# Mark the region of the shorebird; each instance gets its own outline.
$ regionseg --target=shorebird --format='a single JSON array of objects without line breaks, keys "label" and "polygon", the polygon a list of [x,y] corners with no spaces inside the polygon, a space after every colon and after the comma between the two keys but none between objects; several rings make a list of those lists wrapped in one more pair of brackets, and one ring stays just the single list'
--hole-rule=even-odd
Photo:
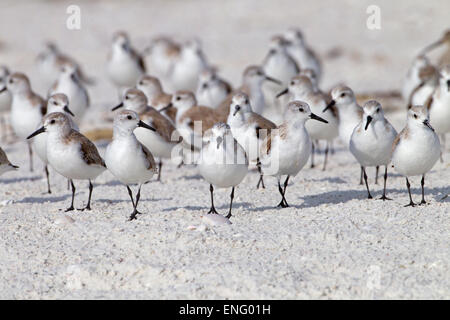
[{"label": "shorebird", "polygon": [[114,34],[112,42],[112,48],[108,58],[107,70],[110,80],[120,89],[126,87],[133,87],[141,76],[145,74],[146,68],[143,59],[131,45],[128,35],[124,31],[119,31]]},{"label": "shorebird", "polygon": [[431,64],[427,57],[423,55],[418,55],[420,56],[415,57],[407,73],[403,83],[402,96],[405,101],[409,101],[412,91],[420,85],[422,81],[419,76],[420,70],[424,69],[423,68],[431,66]]},{"label": "shorebird", "polygon": [[149,57],[150,67],[151,72],[166,81],[168,80],[168,78],[173,70],[174,65],[180,54],[181,48],[179,44],[175,42],[171,39],[167,37],[159,37],[152,40],[150,46],[144,50],[144,54]]},{"label": "shorebird", "polygon": [[65,210],[66,212],[74,210],[75,187],[73,180],[89,180],[89,193],[87,205],[79,210],[91,210],[90,206],[93,187],[91,180],[95,179],[99,175],[106,169],[105,163],[100,156],[96,147],[89,139],[71,127],[69,118],[64,113],[56,112],[45,116],[43,121],[44,125],[26,138],[30,139],[47,131],[47,156],[48,162],[54,170],[63,176],[69,179],[72,189],[72,198],[70,207]]},{"label": "shorebird", "polygon": [[324,96],[319,93],[315,93],[312,83],[308,77],[300,75],[292,78],[287,88],[276,96],[279,97],[289,93],[289,101],[304,101],[310,106],[311,112],[318,115],[327,121],[327,125],[316,121],[306,123],[305,126],[312,140],[311,167],[314,167],[314,156],[315,146],[319,140],[326,140],[325,157],[323,168],[324,171],[326,167],[329,149],[331,143],[338,135],[338,126],[339,122],[336,108],[333,106],[325,111],[324,110],[327,106],[327,102]]},{"label": "shorebird", "polygon": [[[432,126],[435,130],[438,135],[440,135],[441,139],[442,150],[445,151],[445,137],[446,133],[450,132],[450,64],[441,68],[439,74],[439,84],[434,92],[427,102],[426,105],[429,110],[430,116],[430,121]],[[441,151],[441,153],[441,163],[443,160]]]},{"label": "shorebird", "polygon": [[318,81],[321,79],[322,72],[322,68],[320,60],[316,53],[306,44],[304,37],[301,31],[297,28],[290,28],[284,33],[284,37],[287,43],[287,50],[291,57],[293,57],[297,64],[302,69],[309,69],[313,70],[316,76]]},{"label": "shorebird", "polygon": [[450,65],[450,29],[449,29],[444,32],[444,33],[442,37],[437,41],[431,44],[425,48],[421,51],[421,54],[425,54],[438,47],[445,46],[445,50],[440,57],[438,61],[438,66],[441,67],[448,65]]},{"label": "shorebird", "polygon": [[248,171],[248,162],[245,151],[239,143],[234,139],[229,126],[224,123],[217,123],[205,134],[204,141],[204,145],[201,151],[199,164],[198,166],[199,172],[206,181],[210,184],[211,204],[211,208],[208,213],[218,214],[214,206],[214,186],[221,188],[232,188],[230,199],[229,211],[226,217],[229,219],[232,215],[232,206],[234,197],[235,187],[242,182]]},{"label": "shorebird", "polygon": [[17,170],[19,167],[15,165],[11,164],[6,154],[0,146],[0,175],[1,175],[9,171]]},{"label": "shorebird", "polygon": [[[140,193],[142,185],[150,180],[157,171],[155,162],[151,152],[143,145],[139,142],[133,132],[138,127],[154,131],[155,129],[142,122],[136,112],[129,110],[122,110],[114,117],[114,123],[113,138],[107,147],[105,155],[105,159],[107,167],[118,180],[126,186],[133,205],[133,211],[128,220],[136,219],[136,215],[141,213],[137,209],[140,198]],[[135,200],[134,201],[132,191],[130,187],[133,183],[139,185]]]},{"label": "shorebird", "polygon": [[[282,197],[281,201],[277,206],[283,208],[289,207],[285,197],[289,179],[292,175],[294,178],[307,162],[312,148],[310,138],[305,126],[307,120],[312,119],[327,123],[327,121],[311,112],[307,103],[300,101],[289,101],[285,114],[284,122],[274,130],[265,139],[261,147],[261,162],[264,175],[276,176],[278,180],[278,189]],[[287,176],[283,187],[281,185],[281,178],[286,175]]]},{"label": "shorebird", "polygon": [[430,171],[438,160],[440,155],[440,146],[439,139],[429,121],[429,114],[427,108],[423,106],[413,106],[408,110],[407,123],[404,129],[397,136],[392,146],[393,150],[392,161],[395,170],[406,178],[406,183],[409,195],[410,202],[407,206],[416,206],[412,199],[408,177],[413,176],[421,175],[422,199],[421,204],[426,204],[424,193],[425,174]]},{"label": "shorebird", "polygon": [[73,121],[79,126],[85,114],[89,107],[90,102],[88,93],[86,89],[78,77],[77,72],[77,66],[72,63],[66,63],[62,65],[60,74],[57,81],[53,85],[49,91],[49,96],[57,93],[61,93],[65,94],[70,102],[70,108],[73,114]]},{"label": "shorebird", "polygon": [[431,96],[438,85],[438,72],[434,66],[430,65],[425,67],[424,67],[419,70],[419,78],[420,82],[412,91],[409,98],[408,105],[408,109],[414,105],[424,105]]},{"label": "shorebird", "polygon": [[208,106],[212,108],[217,108],[227,97],[232,91],[232,88],[230,84],[219,76],[214,68],[206,68],[200,75],[196,93],[196,97],[199,104],[202,105]]},{"label": "shorebird", "polygon": [[[69,122],[71,127],[77,131],[79,131],[78,127],[72,119],[74,115],[68,106],[69,103],[66,95],[62,93],[59,93],[54,95],[50,96],[47,102],[47,115],[54,112],[58,112],[65,113],[68,117]],[[32,146],[38,156],[44,164],[44,169],[47,181],[48,193],[51,193],[51,189],[49,175],[48,167],[47,150],[47,133],[43,133],[36,136],[31,140]],[[44,125],[43,121],[40,122],[39,128]]]},{"label": "shorebird", "polygon": [[8,126],[6,113],[10,111],[11,105],[11,96],[10,92],[6,90],[7,83],[7,79],[9,75],[9,69],[5,66],[0,66],[0,125],[1,139],[4,141],[7,137]]},{"label": "shorebird", "polygon": [[369,199],[372,199],[368,184],[365,168],[372,166],[378,167],[385,166],[383,196],[379,199],[386,200],[392,200],[386,197],[386,191],[387,171],[392,155],[392,145],[398,133],[385,117],[380,103],[374,100],[370,100],[364,104],[364,111],[363,120],[355,128],[350,140],[350,151],[354,156],[361,166],[363,173]]},{"label": "shorebird", "polygon": [[[7,90],[12,94],[11,113],[10,120],[13,131],[20,139],[24,139],[37,128],[40,123],[43,116],[46,112],[46,104],[43,98],[32,91],[28,77],[22,73],[14,73],[8,77],[7,84]],[[28,143],[30,167],[30,171],[33,171],[32,149],[30,141]]]},{"label": "shorebird", "polygon": [[[153,107],[158,110],[160,110],[166,107],[171,103],[172,95],[165,93],[162,87],[161,83],[158,78],[147,75],[143,75],[136,84],[136,88],[142,91],[146,95],[149,105]],[[174,108],[168,108],[167,110],[160,112],[165,116],[175,125],[176,109]]]},{"label": "shorebird", "polygon": [[208,67],[208,62],[201,48],[200,42],[197,39],[188,41],[182,46],[181,51],[172,69],[170,76],[172,88],[175,91],[185,90],[195,92],[197,85],[199,76],[202,71]]},{"label": "shorebird", "polygon": [[243,92],[234,93],[230,107],[229,115],[227,121],[234,137],[245,150],[248,158],[250,161],[255,162],[260,176],[257,186],[258,189],[260,185],[265,188],[260,162],[260,145],[267,135],[270,135],[272,129],[276,129],[276,125],[262,116],[252,111],[249,97]]},{"label": "shorebird", "polygon": [[147,128],[138,127],[134,130],[134,134],[140,143],[149,149],[153,156],[159,158],[158,181],[160,181],[161,177],[162,163],[163,159],[171,159],[173,147],[180,142],[175,128],[169,120],[154,108],[147,105],[147,99],[143,92],[137,89],[128,89],[125,94],[123,102],[114,108],[113,111],[123,107],[126,109],[131,110],[137,113],[141,121],[154,129],[155,130],[147,130]]}]

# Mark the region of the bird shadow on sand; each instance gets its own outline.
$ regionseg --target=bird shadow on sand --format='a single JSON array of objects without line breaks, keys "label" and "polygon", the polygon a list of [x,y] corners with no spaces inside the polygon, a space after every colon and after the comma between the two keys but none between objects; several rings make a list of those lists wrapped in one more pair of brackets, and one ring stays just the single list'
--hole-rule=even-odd
[{"label": "bird shadow on sand", "polygon": [[[125,202],[130,202],[132,201],[128,198],[129,199],[105,199],[101,198],[103,199],[95,199],[95,201],[100,202],[108,203],[111,204],[115,204]],[[164,201],[172,200],[172,198],[141,198],[139,201],[139,203],[143,202],[147,202]]]},{"label": "bird shadow on sand", "polygon": [[43,177],[39,176],[33,176],[31,177],[23,177],[7,179],[1,179],[0,182],[2,184],[9,184],[21,182],[30,181],[36,181],[41,179]]},{"label": "bird shadow on sand", "polygon": [[[161,211],[174,211],[181,208],[190,211],[203,211],[207,212],[210,208],[208,204],[208,206],[192,206],[174,207],[166,208]],[[237,203],[233,203],[233,210],[240,208],[242,208],[247,209],[251,204],[247,202],[235,202]],[[228,210],[229,208],[229,204],[225,204],[220,206],[216,206],[214,207],[218,210]]]},{"label": "bird shadow on sand", "polygon": [[188,176],[184,176],[180,179],[187,180],[199,180],[203,179],[201,175],[199,174],[195,174],[193,175]]},{"label": "bird shadow on sand", "polygon": [[321,182],[326,181],[330,183],[341,184],[345,184],[348,182],[338,177],[324,177],[326,178],[316,179],[309,179],[306,181],[314,181]]},{"label": "bird shadow on sand", "polygon": [[58,202],[63,201],[71,197],[72,196],[68,194],[68,195],[61,196],[41,197],[26,197],[20,200],[21,201],[16,201],[16,203],[37,203],[54,202]]}]

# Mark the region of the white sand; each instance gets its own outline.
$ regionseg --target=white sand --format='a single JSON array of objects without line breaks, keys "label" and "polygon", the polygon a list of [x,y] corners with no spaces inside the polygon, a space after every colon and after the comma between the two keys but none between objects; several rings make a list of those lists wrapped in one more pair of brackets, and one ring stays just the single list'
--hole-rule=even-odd
[{"label": "white sand", "polygon": [[[266,178],[267,190],[255,191],[257,176],[253,171],[236,191],[233,224],[212,226],[203,218],[209,207],[209,187],[197,174],[194,168],[177,169],[173,164],[163,167],[163,183],[152,182],[144,186],[140,210],[147,213],[131,223],[125,221],[132,209],[126,190],[107,172],[97,179],[93,195],[93,212],[60,212],[71,202],[64,178],[52,175],[53,194],[47,195],[39,161],[35,158],[37,170],[33,174],[28,171],[25,143],[18,142],[4,148],[12,162],[21,166],[20,171],[8,173],[0,178],[0,298],[231,298],[290,298],[450,298],[450,199],[438,201],[450,191],[449,151],[447,147],[444,164],[438,164],[426,179],[426,194],[431,203],[425,207],[402,208],[408,201],[404,178],[392,173],[388,182],[388,194],[394,201],[366,200],[366,190],[359,184],[359,168],[352,156],[339,144],[326,172],[308,168],[300,172],[288,188],[287,200],[293,207],[281,210],[273,208],[280,201],[273,178]],[[143,48],[147,39],[162,32],[183,37],[198,33],[211,60],[219,65],[224,75],[238,84],[241,70],[248,64],[262,61],[269,35],[295,24],[304,28],[308,40],[323,54],[336,47],[343,49],[343,57],[325,60],[325,88],[342,80],[357,90],[382,90],[399,88],[409,61],[422,46],[437,38],[448,25],[449,2],[379,1],[382,11],[382,30],[370,31],[365,28],[366,6],[378,1],[347,2],[338,6],[332,1],[304,5],[296,1],[284,1],[280,4],[269,1],[235,1],[221,5],[202,1],[154,1],[150,4],[127,2],[80,2],[82,10],[82,31],[65,30],[65,3],[3,1],[0,20],[2,30],[0,62],[30,74],[34,85],[42,94],[46,91],[38,86],[39,76],[33,68],[33,59],[43,40],[52,39],[78,58],[99,83],[90,89],[94,108],[98,109],[115,105],[117,95],[104,76],[104,62],[111,32],[124,27]],[[216,194],[217,208],[224,214],[227,209],[230,190],[218,190]],[[87,182],[77,182],[76,207],[81,207],[87,199]],[[404,112],[400,110],[387,116],[399,130],[404,124]],[[415,202],[420,200],[420,181],[416,177],[412,181]],[[382,178],[378,186],[373,186],[373,170],[369,171],[371,187],[378,198],[381,194]],[[100,151],[104,153],[105,143],[99,143]],[[201,17],[194,9],[208,14]],[[315,158],[321,164],[321,155]]]}]

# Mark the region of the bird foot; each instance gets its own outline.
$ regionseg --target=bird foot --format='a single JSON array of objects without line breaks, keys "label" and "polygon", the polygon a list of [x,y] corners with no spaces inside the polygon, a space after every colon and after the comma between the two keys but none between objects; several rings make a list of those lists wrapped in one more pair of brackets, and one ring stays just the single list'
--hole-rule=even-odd
[{"label": "bird foot", "polygon": [[228,219],[230,219],[232,216],[231,212],[230,214],[229,212],[226,217]]},{"label": "bird foot", "polygon": [[207,214],[219,214],[214,207],[211,207]]},{"label": "bird foot", "polygon": [[282,200],[277,206],[279,208],[285,208],[289,207],[289,204],[285,201]]},{"label": "bird foot", "polygon": [[390,198],[389,198],[384,195],[379,198],[377,199],[385,201],[388,200],[394,200]]},{"label": "bird foot", "polygon": [[430,203],[425,202],[427,201],[422,200],[419,204],[419,206],[423,205],[427,205]]},{"label": "bird foot", "polygon": [[370,193],[368,196],[368,199],[373,199],[373,197]]},{"label": "bird foot", "polygon": [[415,203],[411,201],[410,203],[404,206],[405,207],[410,207],[408,206],[415,207],[416,204]]},{"label": "bird foot", "polygon": [[67,212],[75,210],[74,209],[74,207],[72,206],[66,209],[65,210],[64,212]]},{"label": "bird foot", "polygon": [[90,205],[85,206],[87,207],[76,209],[79,211],[86,211],[84,210],[88,211],[91,211],[91,209]]}]

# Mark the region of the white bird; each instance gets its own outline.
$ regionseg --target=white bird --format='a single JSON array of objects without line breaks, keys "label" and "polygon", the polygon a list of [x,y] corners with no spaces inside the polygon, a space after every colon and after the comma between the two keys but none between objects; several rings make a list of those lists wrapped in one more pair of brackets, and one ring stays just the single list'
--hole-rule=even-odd
[{"label": "white bird", "polygon": [[1,175],[9,171],[17,170],[19,167],[15,165],[11,164],[6,154],[3,150],[4,149],[0,148],[0,175]]},{"label": "white bird", "polygon": [[237,92],[233,96],[229,110],[229,114],[227,122],[230,127],[234,137],[245,150],[249,160],[256,163],[260,177],[256,187],[259,188],[260,184],[264,189],[265,187],[260,165],[260,146],[267,135],[270,135],[271,130],[277,128],[274,123],[260,115],[252,111],[249,97],[243,92]]},{"label": "white bird", "polygon": [[6,89],[7,81],[9,74],[9,69],[5,66],[0,66],[0,128],[1,136],[2,140],[6,140],[8,127],[6,119],[7,118],[6,113],[10,111],[11,105],[11,96],[10,92]]},{"label": "white bird", "polygon": [[[54,112],[59,112],[64,113],[68,115],[68,119],[71,127],[77,131],[79,131],[78,127],[72,119],[74,115],[68,106],[69,103],[66,95],[62,93],[51,95],[47,103],[47,115]],[[51,193],[50,181],[49,176],[48,166],[47,151],[47,133],[42,133],[32,138],[32,146],[34,150],[38,156],[44,164],[44,169],[46,176],[47,181],[48,193]],[[42,120],[38,127],[34,128],[36,129],[41,128],[44,124]]]},{"label": "white bird", "polygon": [[150,150],[153,156],[159,158],[158,181],[160,181],[161,177],[162,163],[163,159],[172,159],[172,149],[180,142],[179,135],[169,119],[168,119],[155,109],[147,104],[147,99],[143,92],[137,89],[128,89],[125,94],[123,102],[114,108],[113,111],[123,107],[126,109],[136,112],[139,116],[140,120],[154,129],[155,130],[147,130],[147,128],[138,127],[134,130],[134,134],[140,143]]},{"label": "white bird", "polygon": [[27,139],[30,139],[37,135],[47,132],[47,156],[48,162],[54,170],[66,178],[70,179],[72,190],[72,195],[71,206],[64,211],[74,211],[75,186],[72,180],[89,180],[89,193],[87,205],[82,210],[91,210],[90,204],[93,189],[92,180],[102,173],[106,168],[104,161],[100,156],[96,147],[89,139],[71,127],[69,118],[64,113],[54,112],[44,117],[43,126],[31,134]]},{"label": "white bird", "polygon": [[295,60],[300,69],[309,69],[313,70],[316,76],[318,81],[320,81],[322,74],[322,68],[320,60],[316,53],[307,45],[303,35],[301,31],[297,28],[290,28],[284,33],[284,37],[287,42],[287,51]]},{"label": "white bird", "polygon": [[[105,161],[109,171],[122,183],[126,185],[130,197],[133,205],[133,211],[129,219],[130,220],[136,219],[136,215],[140,213],[137,208],[140,198],[141,185],[148,182],[157,171],[156,164],[150,151],[138,141],[133,132],[138,126],[150,130],[155,130],[141,121],[137,113],[130,110],[124,110],[117,113],[114,119],[114,123],[113,138],[107,147],[105,155]],[[139,185],[135,201],[133,195],[129,186],[133,184]]]},{"label": "white bird", "polygon": [[57,81],[53,85],[49,91],[48,96],[50,96],[57,93],[61,93],[65,94],[70,102],[70,109],[73,114],[73,121],[79,125],[80,125],[85,114],[89,107],[90,103],[89,96],[87,91],[83,84],[78,77],[77,72],[77,67],[72,63],[66,63],[62,65],[60,74]]},{"label": "white bird", "polygon": [[199,163],[198,167],[200,175],[210,184],[211,202],[211,208],[208,213],[218,214],[214,206],[214,186],[221,188],[232,188],[230,199],[229,211],[226,217],[229,219],[232,215],[232,207],[234,196],[235,187],[242,182],[248,171],[248,162],[245,151],[239,143],[234,139],[229,126],[224,123],[217,123],[205,134],[204,141],[204,145],[201,151]]},{"label": "white bird", "polygon": [[[46,112],[46,104],[43,98],[33,92],[28,78],[25,74],[19,73],[13,73],[8,77],[7,84],[7,90],[12,94],[11,113],[10,119],[13,132],[21,139],[26,139],[38,126]],[[33,171],[32,150],[31,144],[29,141],[28,143],[30,167],[30,171]]]},{"label": "white bird", "polygon": [[438,73],[435,67],[431,65],[424,67],[419,70],[419,78],[420,82],[412,91],[409,98],[408,103],[408,108],[414,105],[424,105],[431,96],[435,90],[438,85]]},{"label": "white bird", "polygon": [[408,110],[407,123],[405,127],[397,136],[392,146],[393,150],[392,161],[395,170],[406,178],[406,183],[408,190],[410,202],[407,206],[414,206],[415,204],[412,199],[408,177],[422,175],[421,185],[422,189],[422,200],[420,204],[426,204],[424,194],[425,174],[430,171],[438,160],[440,155],[440,146],[439,139],[429,121],[429,114],[427,108],[422,106],[413,106]]},{"label": "white bird", "polygon": [[214,68],[207,68],[200,74],[197,88],[196,93],[196,97],[199,104],[202,105],[208,106],[212,108],[217,108],[227,97],[232,91],[232,88],[230,84],[219,76]]},{"label": "white bird", "polygon": [[420,85],[421,81],[419,76],[420,70],[431,65],[430,61],[427,57],[423,55],[418,55],[420,56],[415,57],[404,79],[403,83],[402,92],[402,96],[405,101],[408,101],[410,97],[412,92],[416,87]]},{"label": "white bird", "polygon": [[306,102],[309,106],[312,112],[327,120],[327,124],[315,121],[306,123],[306,128],[313,142],[312,144],[311,167],[314,167],[314,160],[315,142],[322,140],[326,140],[325,157],[323,168],[324,171],[326,167],[329,149],[332,142],[338,135],[338,128],[339,122],[336,108],[333,106],[324,111],[327,106],[327,102],[324,96],[319,93],[315,93],[312,83],[308,77],[299,75],[292,78],[287,88],[276,96],[280,97],[285,94],[289,94],[289,101],[294,101],[296,100]]},{"label": "white bird", "polygon": [[386,191],[387,171],[392,155],[392,145],[398,133],[385,117],[380,103],[374,100],[370,100],[363,105],[364,112],[363,119],[354,130],[350,140],[350,151],[354,156],[361,166],[363,173],[369,199],[372,199],[368,184],[365,168],[373,166],[377,167],[381,166],[385,166],[383,196],[379,199],[386,200],[392,200],[386,197]]},{"label": "white bird", "polygon": [[166,83],[180,54],[181,50],[181,46],[168,37],[159,37],[152,40],[150,46],[144,50],[144,54],[149,57],[147,61],[149,61],[149,70],[151,70],[151,73],[162,79],[164,84]]},{"label": "white bird", "polygon": [[119,89],[129,87],[133,87],[141,76],[145,74],[146,68],[143,59],[131,45],[128,35],[124,32],[120,31],[114,34],[112,44],[112,48],[108,58],[107,71],[108,75],[111,80]]},{"label": "white bird", "polygon": [[[264,175],[276,176],[278,180],[278,189],[282,197],[282,199],[278,206],[284,208],[289,207],[285,197],[287,185],[290,177],[297,175],[307,162],[311,151],[311,140],[305,126],[307,120],[312,119],[327,123],[327,121],[312,113],[307,103],[300,101],[291,101],[288,104],[285,114],[285,121],[266,137],[261,147],[261,162]],[[281,185],[281,178],[285,175],[287,176],[283,188]]]}]

